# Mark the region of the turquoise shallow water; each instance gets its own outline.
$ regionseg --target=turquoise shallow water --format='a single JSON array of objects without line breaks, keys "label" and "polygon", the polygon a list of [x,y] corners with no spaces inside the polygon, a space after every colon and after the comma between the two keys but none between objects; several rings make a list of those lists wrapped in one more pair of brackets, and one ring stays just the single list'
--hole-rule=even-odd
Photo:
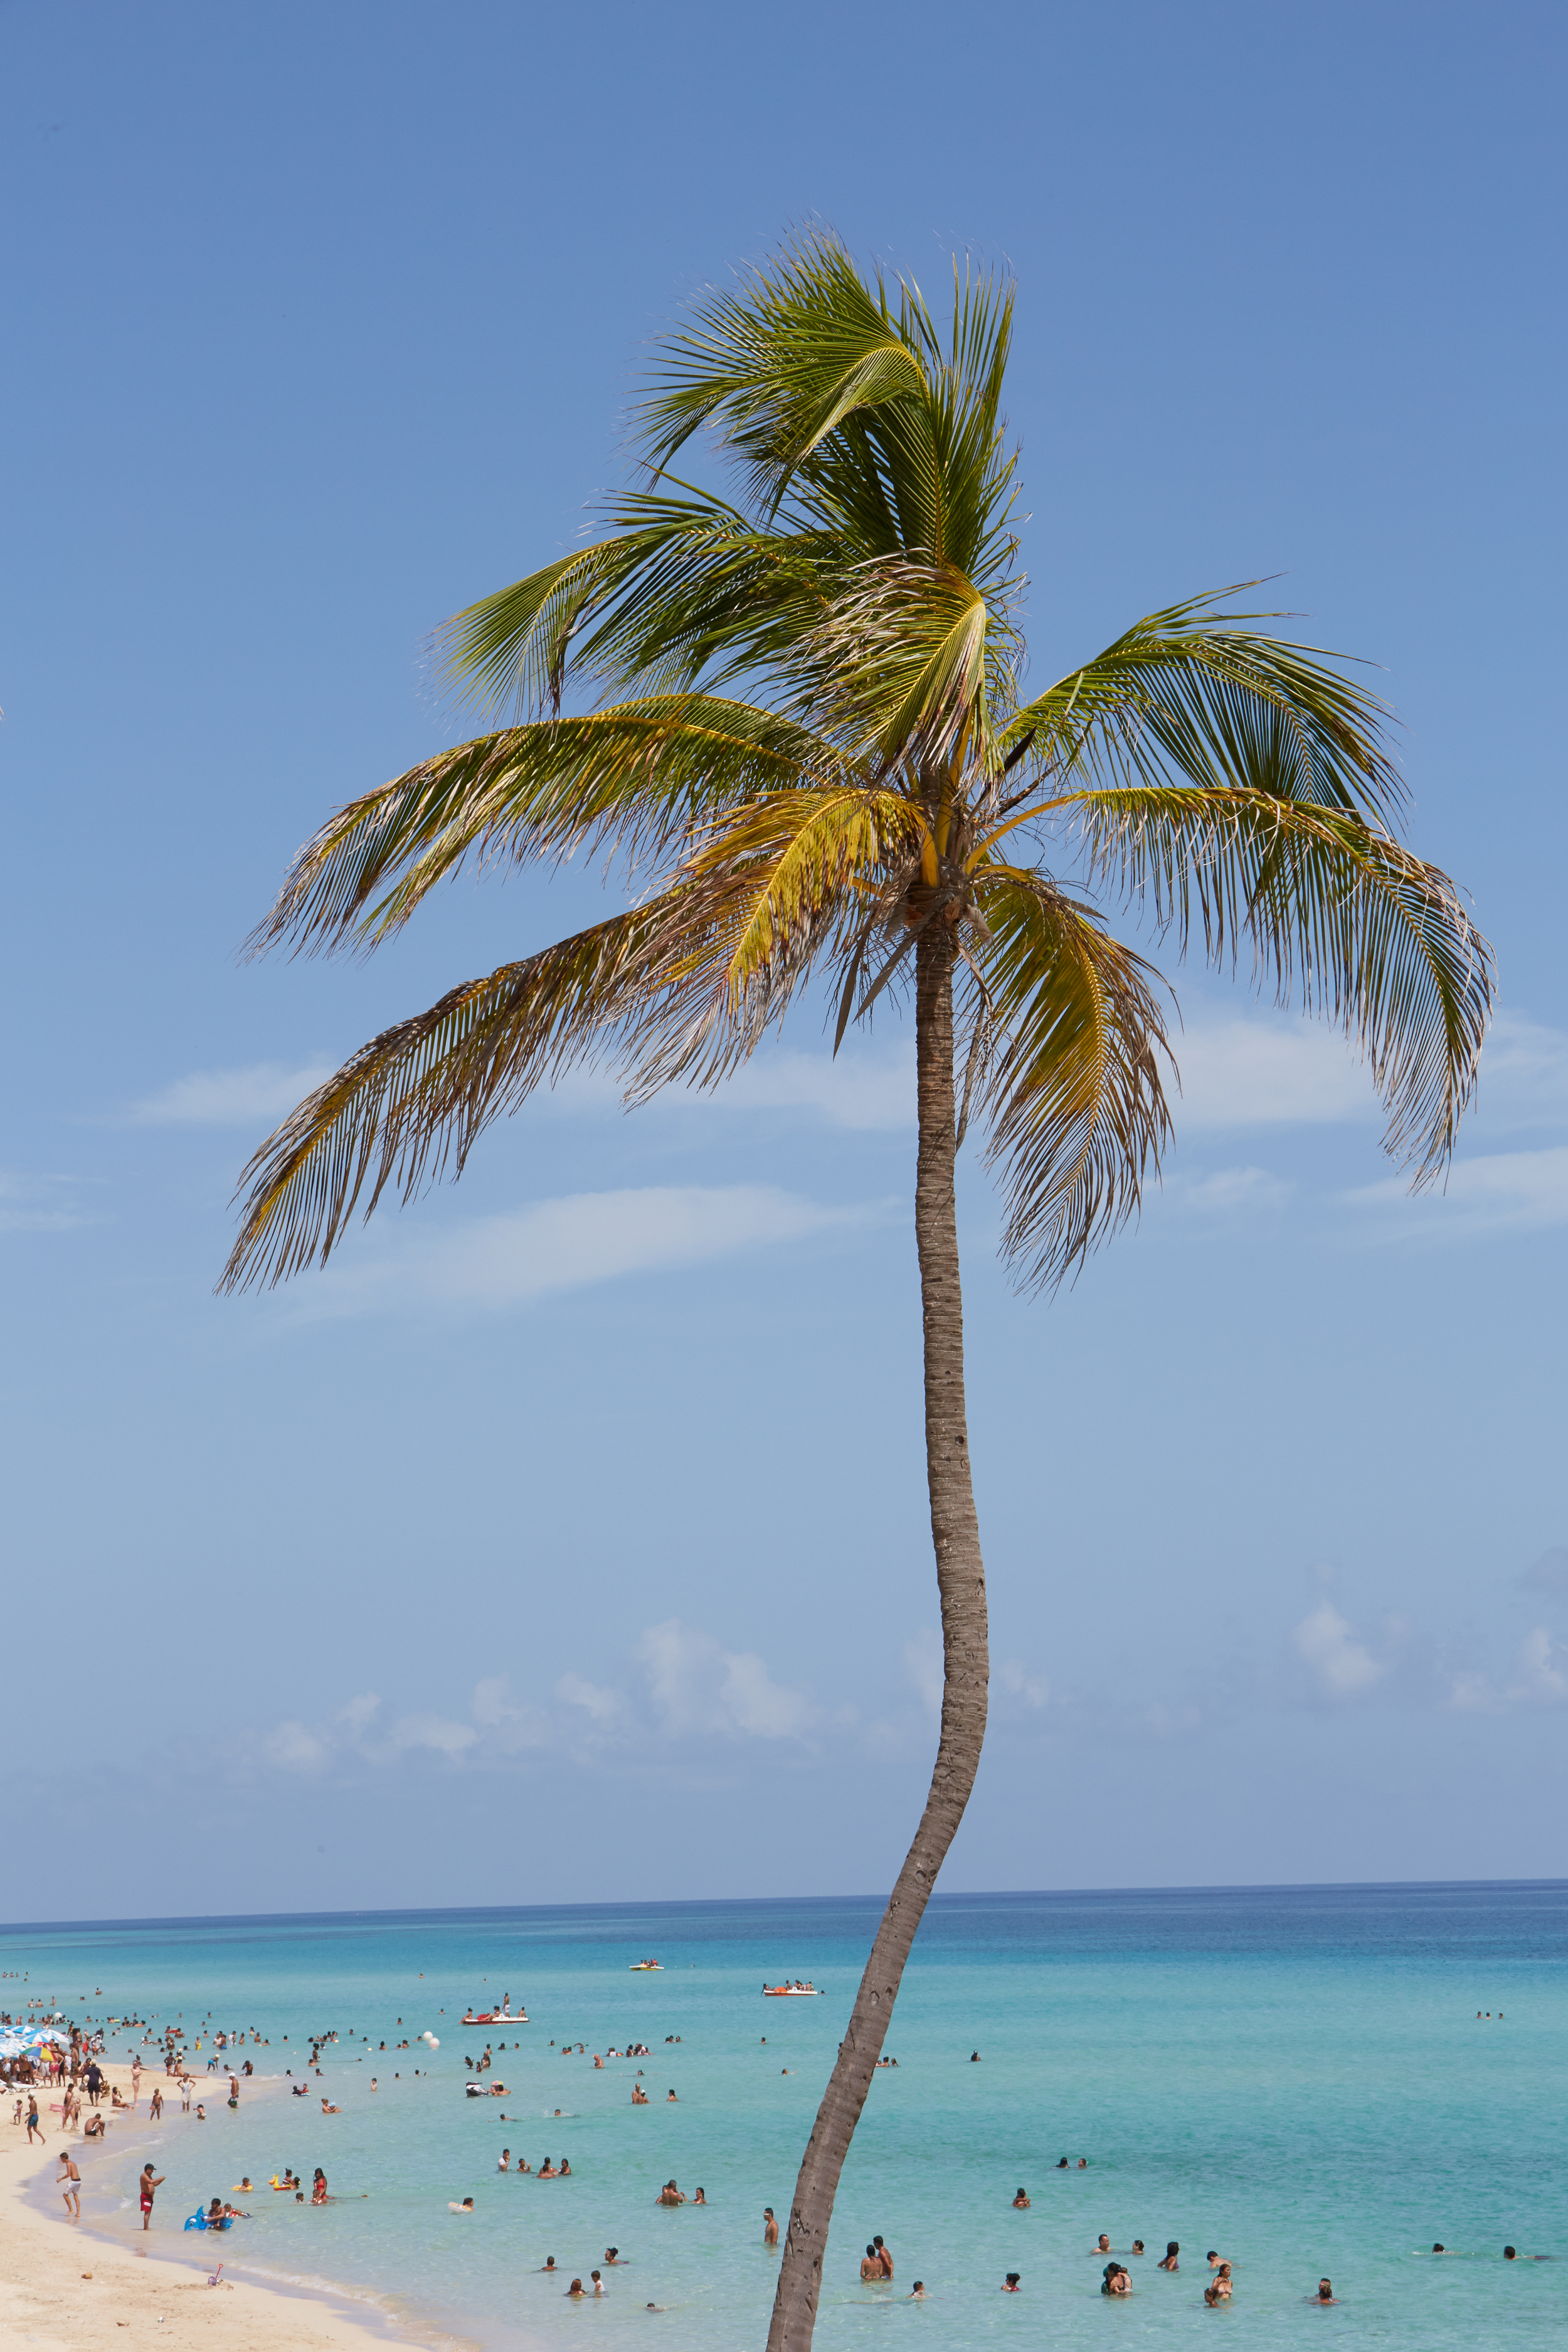
[{"label": "turquoise shallow water", "polygon": [[[1258,2348],[1346,2340],[1400,2347],[1562,2343],[1568,2318],[1568,1886],[1559,1885],[938,1896],[920,1935],[887,2046],[901,2062],[876,2083],[839,2197],[816,2343],[827,2352],[935,2338],[949,2352],[1012,2340],[1066,2347],[1176,2342],[1196,2326],[1237,2330]],[[760,2244],[763,2204],[786,2213],[796,2165],[880,1906],[867,1900],[319,1917],[0,1931],[0,1959],[75,2014],[119,2010],[261,2029],[265,2068],[303,2067],[311,2031],[338,2030],[309,2102],[258,2094],[161,2139],[158,2235],[172,2250],[181,2217],[243,2176],[324,2166],[340,2203],[314,2211],[263,2191],[224,2239],[183,2242],[273,2275],[367,2285],[499,2347],[585,2339],[705,2351],[763,2344],[776,2261]],[[88,2174],[87,2219],[119,2231],[143,2145],[122,2130]],[[1147,2242],[1127,2303],[1100,2297],[1097,2233]],[[602,2305],[571,2305],[562,2289],[616,2242],[626,2259]],[[507,2098],[467,2101],[465,2061],[489,2038],[495,2052]],[[862,2290],[857,2260],[870,2233],[883,2232],[898,2262],[892,2290]],[[574,2177],[560,2183],[496,2174],[503,2143],[531,2160],[569,2154]],[[455,2021],[510,1991],[530,2025],[476,2033]],[[1234,2261],[1235,2301],[1217,2314],[1201,2304],[1208,2247]],[[597,2071],[561,2043],[622,2046],[647,2041],[655,2055]],[[784,1973],[827,1989],[816,2001],[763,2001],[760,1986]],[[657,2210],[659,2182],[706,2188],[707,2210]],[[1343,2301],[1326,2312],[1304,2301],[1326,2270]],[[431,2027],[440,2051],[378,2049]],[[1183,2246],[1179,2275],[1153,2270],[1169,2237]],[[1503,2263],[1504,2241],[1552,2261]],[[627,1964],[651,1951],[664,1972],[634,1976]],[[653,2105],[629,2105],[638,2062]],[[472,2194],[474,2217],[449,2214],[447,2200]],[[1024,2275],[1018,2297],[997,2291],[1008,2269]],[[1464,2259],[1417,2254],[1439,2238]],[[918,2274],[931,2300],[902,2299]],[[550,2252],[566,2276],[538,2275]]]}]

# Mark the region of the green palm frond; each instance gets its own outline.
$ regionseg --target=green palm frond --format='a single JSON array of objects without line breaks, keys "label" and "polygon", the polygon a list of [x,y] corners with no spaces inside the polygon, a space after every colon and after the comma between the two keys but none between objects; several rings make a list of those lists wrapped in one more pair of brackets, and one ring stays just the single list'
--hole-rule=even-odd
[{"label": "green palm frond", "polygon": [[[375,947],[461,864],[603,855],[647,897],[627,914],[466,986],[363,1048],[258,1153],[229,1282],[278,1277],[331,1250],[355,1204],[459,1166],[485,1123],[578,1060],[609,1055],[633,1100],[673,1080],[709,1085],[737,1066],[815,974],[832,975],[839,1038],[933,950],[957,957],[964,1119],[984,1122],[1010,1200],[1005,1245],[1027,1280],[1053,1280],[1131,1213],[1167,1131],[1162,1018],[1147,965],[1109,936],[1100,914],[1031,862],[1049,841],[1172,939],[1221,963],[1248,941],[1260,984],[1339,1023],[1365,1053],[1389,1113],[1388,1144],[1426,1181],[1445,1162],[1471,1087],[1492,992],[1491,960],[1447,879],[1393,838],[1404,789],[1387,749],[1388,711],[1331,654],[1273,635],[1234,589],[1150,613],[1097,656],[1021,704],[1014,465],[1001,411],[1014,298],[1005,281],[954,266],[951,314],[904,280],[860,273],[834,236],[813,230],[725,290],[707,293],[660,351],[633,429],[649,479],[605,505],[604,536],[456,615],[441,635],[450,676],[464,696],[522,718],[432,758],[335,814],[300,854],[255,946]],[[726,496],[674,476],[671,462],[700,434],[724,477]],[[568,692],[597,707],[562,716]]]},{"label": "green palm frond", "polygon": [[1473,1087],[1494,991],[1491,956],[1447,877],[1356,814],[1245,791],[1189,786],[1131,787],[1082,794],[1076,804],[1094,864],[1131,898],[1148,900],[1184,951],[1196,915],[1208,961],[1234,962],[1243,939],[1249,942],[1259,983],[1273,986],[1277,1001],[1332,1019],[1363,1051],[1390,1118],[1385,1147],[1427,1181],[1446,1164]]},{"label": "green palm frond", "polygon": [[402,925],[427,892],[473,854],[491,862],[567,857],[584,845],[629,861],[658,860],[726,808],[744,805],[761,793],[809,777],[829,783],[843,776],[845,764],[832,744],[771,711],[715,696],[647,698],[584,718],[531,722],[444,751],[337,813],[300,852],[277,901],[250,942],[259,951],[287,938],[310,951],[353,943],[372,947]]},{"label": "green palm frond", "polygon": [[1055,1282],[1135,1212],[1146,1171],[1156,1171],[1170,1121],[1159,1068],[1170,1051],[1151,966],[1107,935],[1098,911],[1070,898],[1043,874],[988,865],[975,878],[988,940],[973,950],[999,1042],[979,1087],[980,1108],[992,1131],[986,1160],[1003,1170],[1008,1205],[1004,1247],[1026,1286]]},{"label": "green palm frond", "polygon": [[1173,773],[1198,782],[1252,785],[1293,799],[1393,818],[1404,803],[1404,785],[1381,740],[1388,712],[1376,698],[1328,666],[1321,651],[1261,634],[1243,624],[1278,615],[1214,612],[1214,595],[1145,616],[1098,656],[1018,708],[1000,741],[1004,756],[1027,740],[1029,767],[1066,778],[1081,770],[1094,778],[1159,782]]}]

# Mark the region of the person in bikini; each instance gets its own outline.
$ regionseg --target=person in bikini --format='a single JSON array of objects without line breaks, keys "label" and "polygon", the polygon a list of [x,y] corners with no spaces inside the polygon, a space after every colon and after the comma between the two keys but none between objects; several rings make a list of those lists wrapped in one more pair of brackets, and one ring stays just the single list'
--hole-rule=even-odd
[{"label": "person in bikini", "polygon": [[1161,2270],[1173,2273],[1179,2270],[1179,2242],[1173,2241],[1168,2242],[1165,2255],[1157,2266]]},{"label": "person in bikini", "polygon": [[880,2282],[884,2275],[880,2260],[874,2243],[868,2243],[859,2268],[861,2283]]}]

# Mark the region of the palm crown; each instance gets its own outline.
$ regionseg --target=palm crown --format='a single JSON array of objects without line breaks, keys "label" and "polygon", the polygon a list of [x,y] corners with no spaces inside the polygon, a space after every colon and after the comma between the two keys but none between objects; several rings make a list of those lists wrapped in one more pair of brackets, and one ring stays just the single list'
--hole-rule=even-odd
[{"label": "palm crown", "polygon": [[[835,240],[813,234],[697,310],[662,346],[635,421],[645,484],[613,503],[608,533],[458,615],[445,632],[451,669],[467,694],[532,714],[438,755],[341,810],[301,852],[257,943],[374,946],[465,859],[560,858],[585,845],[621,855],[640,886],[627,912],[461,987],[365,1045],[258,1150],[227,1283],[281,1277],[331,1250],[357,1202],[460,1167],[481,1129],[578,1059],[611,1055],[635,1099],[676,1078],[710,1085],[747,1055],[814,974],[832,975],[839,1034],[909,971],[909,949],[932,925],[952,933],[965,1123],[983,1120],[1009,1192],[1006,1245],[1026,1278],[1055,1277],[1129,1212],[1166,1132],[1166,1037],[1155,975],[1043,861],[1054,849],[1089,887],[1145,898],[1158,925],[1220,961],[1247,941],[1259,979],[1339,1020],[1363,1048],[1390,1114],[1390,1142],[1425,1179],[1443,1163],[1472,1079],[1490,990],[1487,954],[1448,882],[1393,836],[1402,790],[1382,742],[1383,707],[1321,658],[1202,598],[1144,617],[1095,658],[1025,700],[1014,470],[1000,411],[1012,290],[957,272],[946,333],[913,286],[865,281]],[[699,434],[728,462],[731,500],[689,486],[671,467]],[[574,684],[598,707],[560,715]]]}]

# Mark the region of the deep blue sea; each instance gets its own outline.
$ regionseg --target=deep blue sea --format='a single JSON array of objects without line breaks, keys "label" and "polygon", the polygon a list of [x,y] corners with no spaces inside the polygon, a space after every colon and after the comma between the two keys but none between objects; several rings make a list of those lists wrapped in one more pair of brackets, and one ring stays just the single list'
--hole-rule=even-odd
[{"label": "deep blue sea", "polygon": [[[840,2191],[816,2342],[826,2352],[899,2345],[1173,2343],[1216,2326],[1261,2348],[1333,2341],[1417,2347],[1563,2344],[1568,2326],[1568,1885],[1552,1884],[936,1896],[919,1936],[872,2095]],[[149,2147],[163,2172],[155,2238],[265,2275],[373,2289],[410,2324],[460,2331],[498,2347],[585,2341],[718,2352],[763,2345],[777,2260],[761,2243],[764,2204],[786,2217],[796,2166],[881,1906],[870,1898],[268,1918],[0,1930],[1,2008],[41,1991],[75,2016],[128,2012],[184,2023],[204,2076],[210,2025],[259,2031],[257,2082],[232,2115],[216,2089],[205,2125],[116,2126],[106,2154],[84,2161],[89,2225],[129,2231],[132,2179]],[[202,2200],[288,2165],[307,2178],[321,2164],[337,2202],[316,2210],[262,2189],[224,2239],[179,2238],[179,2221]],[[616,2243],[623,2254],[601,2305],[573,2305],[563,2290]],[[303,2100],[259,2083],[307,2066],[310,2034],[337,2032]],[[1100,2296],[1101,2231],[1135,2275],[1125,2304]],[[468,2061],[489,2040],[505,2098],[467,2098]],[[862,2288],[858,2258],[879,2231],[897,2261],[891,2287]],[[1209,2248],[1234,2263],[1233,2303],[1216,2313],[1202,2304]],[[529,2024],[467,2032],[457,2020],[509,1994]],[[532,2164],[570,2157],[570,2179],[497,2172],[503,2145]],[[785,1976],[826,1988],[820,2000],[763,2000],[761,1985]],[[706,2208],[658,2209],[657,2189],[673,2174]],[[594,2070],[591,2054],[638,2040],[654,2054]],[[1307,2301],[1327,2273],[1341,2301],[1329,2310]],[[1168,2239],[1182,2245],[1177,2274],[1154,2269]],[[639,2063],[650,2105],[629,2103]]]}]

